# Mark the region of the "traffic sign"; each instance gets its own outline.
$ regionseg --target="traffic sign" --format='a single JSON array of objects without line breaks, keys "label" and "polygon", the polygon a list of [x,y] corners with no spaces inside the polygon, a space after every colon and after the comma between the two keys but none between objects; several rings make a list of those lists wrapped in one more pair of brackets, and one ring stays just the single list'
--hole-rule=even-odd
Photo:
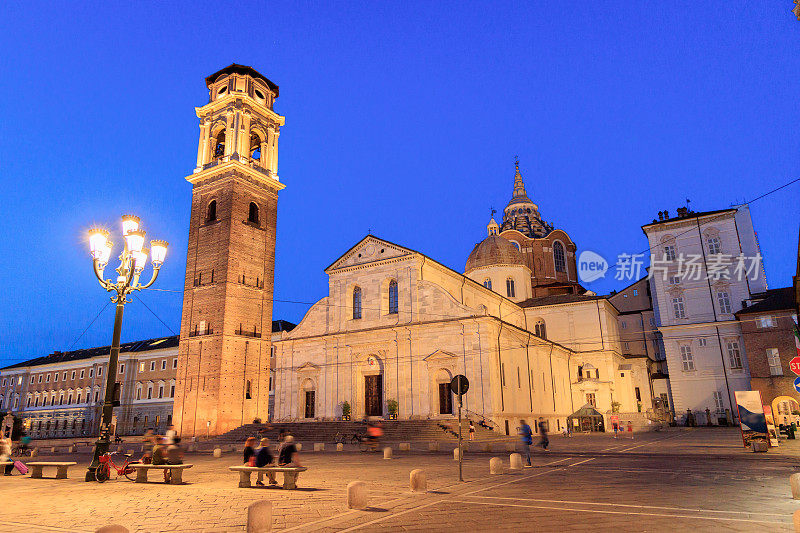
[{"label": "traffic sign", "polygon": [[468,391],[469,385],[468,379],[463,375],[457,375],[452,378],[450,385],[451,390],[454,394],[461,395],[465,394]]},{"label": "traffic sign", "polygon": [[790,362],[790,368],[795,374],[800,375],[800,356],[795,356]]},{"label": "traffic sign", "polygon": [[798,393],[799,391],[800,393],[800,377],[799,377],[794,380],[794,387]]}]

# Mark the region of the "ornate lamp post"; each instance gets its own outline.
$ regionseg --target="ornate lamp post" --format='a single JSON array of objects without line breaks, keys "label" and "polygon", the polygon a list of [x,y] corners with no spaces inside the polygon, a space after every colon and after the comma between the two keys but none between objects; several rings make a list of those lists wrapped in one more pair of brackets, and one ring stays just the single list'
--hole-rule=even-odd
[{"label": "ornate lamp post", "polygon": [[[116,305],[116,310],[112,341],[106,379],[106,384],[99,435],[95,445],[94,456],[85,477],[85,481],[95,481],[94,475],[101,455],[107,452],[110,446],[110,427],[112,420],[117,369],[124,306],[129,301],[127,297],[131,292],[149,287],[155,282],[166,255],[168,243],[160,240],[150,240],[150,250],[144,247],[146,232],[140,228],[140,218],[132,215],[124,215],[122,219],[123,241],[123,250],[119,258],[121,263],[116,270],[117,274],[116,281],[104,278],[104,270],[111,256],[113,244],[109,239],[109,232],[99,228],[92,228],[89,233],[89,240],[94,272],[100,284],[106,291],[115,293],[111,299]],[[139,282],[149,254],[152,262],[152,276],[149,282],[143,285]]]}]

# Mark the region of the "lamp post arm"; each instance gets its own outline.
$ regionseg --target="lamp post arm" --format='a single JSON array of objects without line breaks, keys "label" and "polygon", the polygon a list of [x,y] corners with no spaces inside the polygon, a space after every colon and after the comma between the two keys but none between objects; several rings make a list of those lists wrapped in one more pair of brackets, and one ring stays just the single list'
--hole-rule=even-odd
[{"label": "lamp post arm", "polygon": [[137,287],[138,290],[145,289],[153,285],[157,278],[160,271],[161,266],[157,266],[159,267],[153,267],[153,271],[152,276],[149,282],[145,285],[141,285]]},{"label": "lamp post arm", "polygon": [[111,282],[103,279],[103,272],[100,268],[99,260],[95,259],[93,261],[93,270],[96,277],[99,283],[104,289],[108,291],[112,290],[112,286]]}]

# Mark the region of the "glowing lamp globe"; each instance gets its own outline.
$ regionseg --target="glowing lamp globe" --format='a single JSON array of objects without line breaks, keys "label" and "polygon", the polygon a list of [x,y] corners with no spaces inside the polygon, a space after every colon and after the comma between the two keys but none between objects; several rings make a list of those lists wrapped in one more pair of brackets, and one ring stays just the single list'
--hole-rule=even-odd
[{"label": "glowing lamp globe", "polygon": [[145,248],[138,252],[132,252],[132,255],[134,263],[134,268],[137,272],[143,270],[146,265],[149,249]]},{"label": "glowing lamp globe", "polygon": [[109,232],[100,228],[92,228],[89,232],[89,238],[90,252],[93,258],[99,260],[102,258],[108,240]]},{"label": "glowing lamp globe", "polygon": [[126,233],[124,237],[129,251],[132,252],[141,252],[144,246],[146,231],[139,229],[135,229],[137,230],[132,230]]},{"label": "glowing lamp globe", "polygon": [[151,259],[154,266],[160,266],[164,262],[167,251],[168,243],[162,240],[153,240],[150,242],[151,250]]},{"label": "glowing lamp globe", "polygon": [[134,215],[122,215],[122,223],[123,235],[126,235],[130,232],[138,230],[140,225],[140,218]]}]

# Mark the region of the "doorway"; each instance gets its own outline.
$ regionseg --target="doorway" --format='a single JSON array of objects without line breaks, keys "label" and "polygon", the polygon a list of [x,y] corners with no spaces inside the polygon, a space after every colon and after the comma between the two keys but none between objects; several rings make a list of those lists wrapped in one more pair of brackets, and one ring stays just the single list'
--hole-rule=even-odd
[{"label": "doorway", "polygon": [[306,390],[305,393],[305,413],[304,417],[308,419],[314,418],[315,414],[315,390]]},{"label": "doorway", "polygon": [[378,374],[379,375],[368,375],[364,376],[365,382],[365,416],[383,416],[382,375]]},{"label": "doorway", "polygon": [[438,383],[439,391],[439,410],[440,414],[452,414],[453,411],[452,406],[452,396],[450,387],[450,383]]}]

